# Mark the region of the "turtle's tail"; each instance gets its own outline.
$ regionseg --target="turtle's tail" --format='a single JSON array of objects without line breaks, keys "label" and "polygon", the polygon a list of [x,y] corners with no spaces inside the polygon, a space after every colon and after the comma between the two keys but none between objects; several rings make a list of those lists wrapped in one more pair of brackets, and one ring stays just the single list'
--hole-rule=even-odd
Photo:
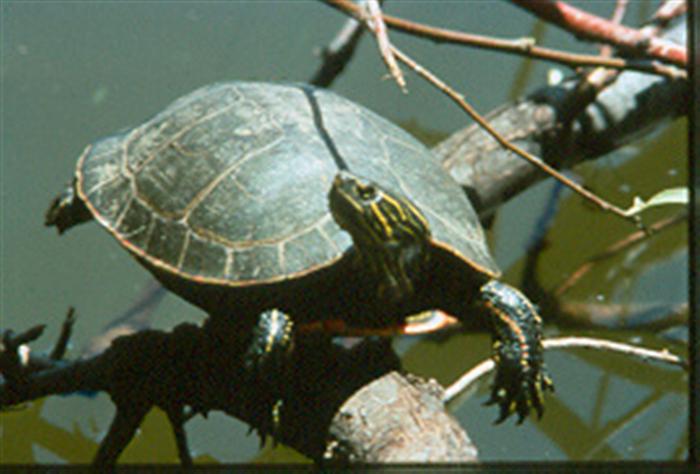
[{"label": "turtle's tail", "polygon": [[55,226],[60,234],[74,226],[93,219],[92,215],[81,199],[76,195],[73,183],[54,199],[45,214],[45,225],[51,227]]}]

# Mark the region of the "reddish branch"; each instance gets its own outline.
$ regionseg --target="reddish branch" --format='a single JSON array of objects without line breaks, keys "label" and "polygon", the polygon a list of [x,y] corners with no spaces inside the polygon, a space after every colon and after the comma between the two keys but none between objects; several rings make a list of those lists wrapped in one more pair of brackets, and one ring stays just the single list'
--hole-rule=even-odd
[{"label": "reddish branch", "polygon": [[[597,66],[618,69],[631,69],[674,78],[679,77],[686,78],[685,71],[655,63],[651,61],[630,60],[622,58],[607,58],[596,55],[575,54],[537,46],[531,41],[523,40],[508,40],[473,34],[431,26],[389,15],[383,14],[383,20],[389,28],[418,37],[422,37],[440,43],[467,45],[473,47],[494,50],[505,53],[521,55],[538,59],[549,61],[571,67]],[[363,16],[363,9],[349,0],[322,0],[328,5],[357,18]]]},{"label": "reddish branch", "polygon": [[568,31],[583,39],[610,44],[631,53],[650,57],[682,67],[687,67],[687,52],[685,47],[651,36],[640,30],[624,26],[598,16],[591,14],[558,0],[543,0],[534,2],[530,0],[510,0],[515,4],[544,20]]}]

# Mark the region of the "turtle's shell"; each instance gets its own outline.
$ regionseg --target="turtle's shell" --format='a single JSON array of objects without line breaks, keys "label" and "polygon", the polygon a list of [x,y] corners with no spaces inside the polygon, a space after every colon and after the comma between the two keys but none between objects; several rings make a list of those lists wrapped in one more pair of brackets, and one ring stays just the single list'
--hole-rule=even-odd
[{"label": "turtle's shell", "polygon": [[206,86],[179,99],[149,121],[126,132],[98,141],[85,150],[77,167],[76,190],[96,219],[147,265],[178,278],[220,286],[237,287],[279,282],[300,277],[335,263],[352,244],[351,237],[336,224],[329,210],[328,193],[341,159],[355,175],[371,179],[393,192],[407,196],[425,215],[431,227],[433,243],[490,277],[500,273],[489,253],[478,218],[460,187],[453,181],[427,149],[406,132],[372,112],[333,93],[305,85],[231,82]]}]

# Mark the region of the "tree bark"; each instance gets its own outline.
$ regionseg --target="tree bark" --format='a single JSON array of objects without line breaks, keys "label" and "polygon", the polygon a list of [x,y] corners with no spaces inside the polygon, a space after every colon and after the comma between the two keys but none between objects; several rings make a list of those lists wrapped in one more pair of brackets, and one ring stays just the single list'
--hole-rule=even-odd
[{"label": "tree bark", "polygon": [[[518,146],[535,155],[557,168],[569,168],[584,161],[598,158],[645,135],[673,119],[687,115],[690,104],[688,81],[674,80],[637,72],[628,71],[620,74],[615,83],[605,89],[579,114],[571,116],[581,99],[576,76],[557,85],[543,87],[526,97],[492,111],[487,117],[493,126]],[[500,147],[491,136],[475,124],[456,132],[432,149],[454,179],[464,187],[480,215],[489,215],[499,206],[546,176],[529,163]],[[680,44],[686,44],[686,26],[684,17],[664,33],[662,37]]]}]

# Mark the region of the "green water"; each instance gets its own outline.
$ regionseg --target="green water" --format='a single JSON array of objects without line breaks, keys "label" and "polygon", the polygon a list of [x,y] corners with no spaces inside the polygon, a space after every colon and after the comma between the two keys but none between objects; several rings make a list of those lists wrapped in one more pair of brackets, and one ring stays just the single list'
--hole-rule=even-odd
[{"label": "green water", "polygon": [[[75,355],[101,327],[133,303],[150,276],[96,225],[82,227],[61,238],[41,225],[48,202],[70,179],[77,156],[90,141],[144,120],[184,93],[211,82],[236,79],[302,81],[310,78],[319,62],[313,50],[328,43],[345,19],[334,10],[312,1],[241,2],[3,2],[0,80],[2,84],[1,161],[1,327],[21,330],[39,322],[49,325],[36,349],[48,349],[57,336],[67,306],[74,305],[79,314],[70,354]],[[652,459],[682,459],[687,445],[687,379],[681,371],[643,364],[621,356],[569,351],[546,354],[558,392],[547,401],[547,413],[541,423],[492,425],[496,409],[481,406],[487,395],[485,384],[474,397],[454,407],[454,412],[479,447],[483,460]],[[114,409],[105,394],[93,399],[76,396],[45,399],[0,416],[0,460],[4,462],[89,462],[108,426]],[[687,256],[685,227],[677,227],[596,267],[567,296],[567,300],[628,306],[640,303],[672,305],[687,301]],[[479,111],[485,112],[543,82],[549,65],[539,63],[530,68],[520,58],[430,43],[395,34],[395,42],[463,92]],[[414,76],[408,73],[409,95],[404,95],[388,80],[374,44],[366,37],[347,71],[332,88],[338,92],[420,132],[447,134],[468,124],[464,114]],[[589,185],[619,203],[629,203],[635,194],[646,196],[661,189],[685,183],[685,124],[678,123],[653,138],[579,171]],[[566,194],[560,205],[537,271],[543,286],[551,289],[589,258],[634,229]],[[514,38],[540,32],[543,43],[562,49],[593,52],[552,27],[534,29],[532,18],[504,2],[432,2],[388,2],[388,13],[471,32]],[[239,421],[214,413],[208,419],[196,418],[186,426],[197,462],[296,461],[301,457],[282,448],[260,454],[257,441]],[[545,205],[552,183],[541,184],[502,208],[490,236],[493,250],[509,281],[518,285],[526,244]],[[407,368],[447,383],[489,353],[488,339],[480,334],[412,345],[405,355]],[[132,462],[177,462],[174,443],[164,414],[153,411],[121,460]],[[685,350],[647,330],[577,329],[546,325],[550,334],[579,334]],[[203,317],[198,310],[169,295],[159,307],[153,324],[160,329]],[[634,24],[649,7],[648,2],[631,2],[629,19]],[[601,15],[609,15],[614,1],[590,4]]]}]

